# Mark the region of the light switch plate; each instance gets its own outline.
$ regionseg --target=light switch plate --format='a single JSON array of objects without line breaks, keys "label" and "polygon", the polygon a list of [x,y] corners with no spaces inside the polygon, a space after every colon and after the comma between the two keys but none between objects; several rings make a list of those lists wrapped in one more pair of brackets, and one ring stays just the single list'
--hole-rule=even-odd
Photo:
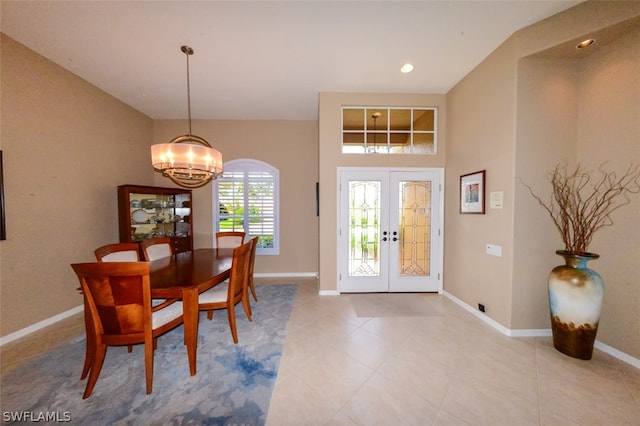
[{"label": "light switch plate", "polygon": [[495,192],[491,192],[490,195],[490,208],[497,209],[502,209],[503,207],[504,192],[502,191],[497,191]]}]

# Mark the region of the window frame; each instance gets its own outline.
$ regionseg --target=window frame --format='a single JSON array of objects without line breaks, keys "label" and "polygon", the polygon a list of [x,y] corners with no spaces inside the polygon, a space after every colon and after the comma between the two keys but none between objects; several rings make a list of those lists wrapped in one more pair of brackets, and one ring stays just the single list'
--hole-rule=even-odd
[{"label": "window frame", "polygon": [[[342,105],[341,110],[341,153],[347,155],[425,155],[432,156],[438,154],[438,116],[439,108],[435,106],[400,106]],[[433,117],[431,130],[422,130],[414,128],[419,117],[414,117],[417,111],[431,112]],[[395,112],[408,112],[410,115],[409,128],[400,129],[393,125],[396,120],[391,120],[391,114]],[[345,111],[358,112],[362,109],[362,126],[355,128],[345,124]],[[432,137],[432,145],[431,152],[422,152],[417,141],[418,136]],[[402,146],[393,140],[394,136],[405,135],[409,138],[408,150],[397,151],[395,148]],[[370,126],[370,113],[378,113],[382,119],[378,128]],[[362,143],[352,142],[346,142],[353,137],[362,137]],[[382,143],[376,143],[376,136],[382,137]]]},{"label": "window frame", "polygon": [[[220,230],[219,225],[220,216],[219,207],[219,182],[225,180],[224,175],[225,172],[243,172],[243,182],[246,186],[248,182],[248,174],[254,172],[268,173],[272,176],[273,186],[273,201],[274,205],[273,218],[273,247],[268,248],[258,247],[256,251],[256,255],[279,255],[279,193],[279,170],[273,166],[265,162],[258,160],[245,158],[233,160],[224,163],[224,171],[222,175],[217,178],[212,186],[213,227],[214,231],[212,237],[213,244],[215,247],[215,233]],[[243,202],[244,208],[244,220],[248,223],[249,208],[247,210],[248,198],[248,194],[245,193],[245,198]],[[247,241],[250,236],[249,230],[245,229]],[[226,178],[230,181],[234,180]]]}]

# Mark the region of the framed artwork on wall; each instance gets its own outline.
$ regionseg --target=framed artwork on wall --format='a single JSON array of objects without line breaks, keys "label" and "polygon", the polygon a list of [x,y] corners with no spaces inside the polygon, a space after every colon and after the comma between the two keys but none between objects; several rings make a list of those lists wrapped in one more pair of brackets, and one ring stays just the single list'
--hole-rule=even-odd
[{"label": "framed artwork on wall", "polygon": [[0,240],[6,240],[5,214],[5,203],[4,195],[3,172],[3,163],[2,152],[0,149]]},{"label": "framed artwork on wall", "polygon": [[460,214],[485,214],[485,180],[486,170],[476,172],[467,174],[460,176]]}]

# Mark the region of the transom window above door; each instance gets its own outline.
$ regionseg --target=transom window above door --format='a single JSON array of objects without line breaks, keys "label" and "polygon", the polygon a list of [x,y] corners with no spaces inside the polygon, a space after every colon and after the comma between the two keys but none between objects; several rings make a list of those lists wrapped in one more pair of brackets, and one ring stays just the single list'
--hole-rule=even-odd
[{"label": "transom window above door", "polygon": [[347,154],[436,154],[437,144],[437,107],[399,107],[345,106],[342,110],[342,153]]}]

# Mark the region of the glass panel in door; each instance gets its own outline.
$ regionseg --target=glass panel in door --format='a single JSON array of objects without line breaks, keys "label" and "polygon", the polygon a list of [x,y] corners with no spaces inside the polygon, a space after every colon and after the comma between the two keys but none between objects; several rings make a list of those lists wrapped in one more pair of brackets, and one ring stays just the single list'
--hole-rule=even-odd
[{"label": "glass panel in door", "polygon": [[[439,257],[438,240],[439,218],[438,210],[439,202],[439,183],[437,174],[428,172],[392,172],[390,176],[391,182],[390,187],[398,203],[392,203],[390,214],[390,219],[392,235],[390,251],[395,254],[390,257],[389,286],[389,291],[405,292],[416,291],[439,291],[440,283],[438,274],[433,271]],[[439,270],[436,265],[435,271]]]},{"label": "glass panel in door", "polygon": [[382,240],[388,221],[388,175],[377,172],[365,172],[341,172],[340,183],[340,211],[339,266],[342,291],[347,292],[382,292],[388,290],[388,244]]},{"label": "glass panel in door", "polygon": [[379,251],[381,182],[377,181],[360,181],[356,180],[348,182],[349,200],[349,234],[349,276],[360,277],[380,276],[380,255]]}]

